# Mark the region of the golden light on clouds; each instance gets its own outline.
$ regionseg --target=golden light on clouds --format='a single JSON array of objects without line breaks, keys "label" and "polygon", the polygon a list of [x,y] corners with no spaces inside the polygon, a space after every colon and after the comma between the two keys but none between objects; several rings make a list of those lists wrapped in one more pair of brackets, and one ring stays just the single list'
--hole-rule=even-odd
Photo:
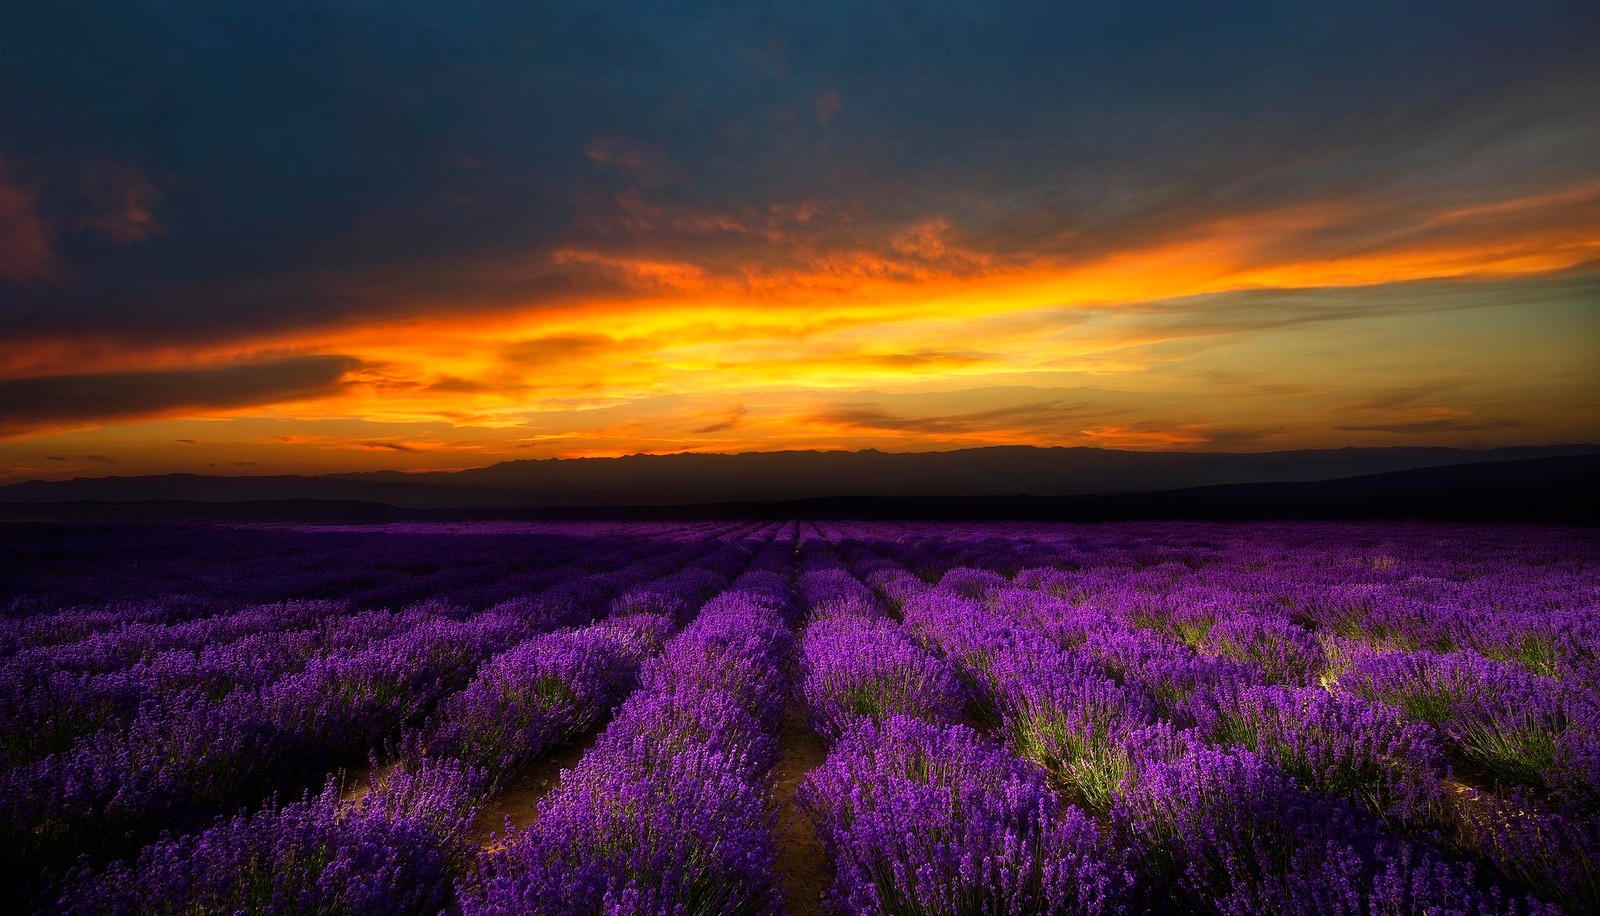
[{"label": "golden light on clouds", "polygon": [[[693,248],[657,254],[562,247],[549,256],[545,269],[599,272],[610,284],[604,292],[517,305],[428,302],[379,318],[193,343],[134,347],[113,338],[32,342],[27,349],[0,347],[7,365],[109,373],[185,371],[333,353],[349,358],[352,366],[318,391],[234,406],[177,404],[136,416],[47,422],[6,430],[13,476],[54,471],[24,457],[44,450],[100,454],[102,442],[143,437],[154,460],[217,451],[292,450],[304,468],[465,467],[515,457],[614,455],[650,451],[879,447],[905,450],[1016,443],[1143,449],[1292,447],[1388,441],[1409,427],[1473,441],[1516,439],[1526,424],[1482,416],[1506,408],[1489,401],[1395,405],[1380,422],[1348,423],[1335,399],[1309,397],[1259,355],[1243,351],[1227,368],[1250,385],[1226,384],[1192,366],[1198,354],[1241,346],[1251,336],[1365,335],[1382,351],[1382,324],[1496,307],[1493,301],[1452,302],[1453,291],[1506,287],[1516,308],[1520,286],[1577,267],[1600,254],[1600,186],[1587,186],[1409,217],[1392,239],[1344,238],[1378,216],[1354,204],[1303,206],[1199,221],[1150,242],[1079,255],[1052,250],[1054,242],[1006,251],[975,251],[949,219],[931,218],[897,228],[874,245],[848,250],[824,234],[795,250],[772,244],[767,259]],[[1553,334],[1594,323],[1579,294],[1558,282],[1539,303],[1554,316]],[[1326,303],[1253,312],[1251,295],[1299,291]],[[825,220],[815,209],[801,208],[769,221],[770,234],[785,236]],[[1570,354],[1551,369],[1553,387],[1567,391],[1588,379]],[[695,214],[695,227],[747,236],[748,219]],[[161,444],[162,431],[198,421],[207,427],[205,450],[176,436]],[[879,402],[942,393],[946,405],[899,412]],[[293,425],[327,428],[323,434],[262,436],[255,431]],[[1583,435],[1591,413],[1536,435]],[[1409,297],[1429,287],[1422,309],[1382,307],[1385,299]],[[1094,389],[1083,404],[1066,410],[1055,393],[1077,389]],[[1197,391],[1211,402],[1205,411],[1182,401]]]}]

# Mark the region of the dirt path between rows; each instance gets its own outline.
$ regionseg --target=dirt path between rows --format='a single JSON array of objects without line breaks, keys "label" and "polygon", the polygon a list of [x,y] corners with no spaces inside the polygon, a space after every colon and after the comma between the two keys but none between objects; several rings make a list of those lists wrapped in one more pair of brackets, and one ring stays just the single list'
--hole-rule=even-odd
[{"label": "dirt path between rows", "polygon": [[507,817],[519,831],[535,822],[538,803],[559,781],[561,771],[575,766],[584,754],[598,739],[601,729],[597,729],[580,739],[541,756],[522,773],[510,781],[487,802],[475,821],[472,840],[482,846],[490,846],[505,834]]},{"label": "dirt path between rows", "polygon": [[794,803],[795,791],[805,773],[823,763],[827,753],[827,744],[807,726],[801,706],[795,704],[787,711],[779,735],[782,751],[776,770],[774,801],[778,819],[776,830],[777,853],[775,867],[786,910],[792,916],[810,916],[823,913],[821,899],[831,879],[821,843],[811,823]]}]

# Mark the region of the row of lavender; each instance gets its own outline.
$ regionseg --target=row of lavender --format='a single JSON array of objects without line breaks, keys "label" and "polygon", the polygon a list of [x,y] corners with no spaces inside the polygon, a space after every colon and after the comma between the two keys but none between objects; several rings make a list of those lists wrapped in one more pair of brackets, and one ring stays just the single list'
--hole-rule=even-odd
[{"label": "row of lavender", "polygon": [[[131,623],[74,641],[45,639],[16,650],[1,663],[11,697],[4,725],[9,756],[0,777],[0,811],[5,859],[17,883],[40,882],[81,856],[88,871],[167,832],[183,833],[232,810],[250,810],[276,793],[292,794],[372,755],[461,758],[449,782],[490,788],[519,764],[607,711],[646,652],[747,561],[746,530],[713,529],[612,555],[610,571],[571,578],[535,596],[522,596],[479,613],[435,602],[394,612],[340,613],[344,609],[311,603],[266,607],[169,624]],[[404,772],[395,789],[373,793],[370,805],[388,820],[395,792],[428,795],[439,778]],[[319,800],[260,815],[274,822],[321,811],[340,794],[330,787]],[[540,633],[593,620],[609,611],[619,617],[601,627],[540,637]],[[531,681],[523,677],[529,660],[546,670]],[[40,733],[59,745],[40,747]]]},{"label": "row of lavender", "polygon": [[575,768],[564,772],[558,786],[540,804],[535,823],[482,855],[472,879],[463,883],[461,905],[465,913],[503,914],[638,913],[772,913],[780,910],[773,872],[775,853],[769,797],[778,748],[774,736],[787,699],[794,607],[787,580],[790,549],[780,543],[758,557],[754,567],[717,598],[645,668],[639,687]]},{"label": "row of lavender", "polygon": [[[320,794],[221,822],[201,833],[160,841],[145,848],[134,862],[70,876],[59,905],[68,912],[266,911],[270,912],[421,913],[458,909],[457,883],[487,872],[471,840],[472,825],[499,787],[523,765],[562,741],[595,727],[641,679],[648,693],[656,671],[701,633],[737,592],[724,593],[695,614],[706,594],[739,573],[748,557],[738,552],[704,557],[695,565],[614,601],[610,620],[539,636],[491,659],[470,685],[444,702],[421,726],[403,738],[400,758],[353,797],[331,782]],[[685,633],[668,641],[666,657],[649,662],[667,636],[694,617]],[[667,607],[655,613],[634,610],[644,595]],[[642,677],[634,677],[642,663],[651,666]],[[750,573],[737,580],[749,590]]]},{"label": "row of lavender", "polygon": [[[0,736],[4,856],[53,908],[81,912],[464,912],[765,913],[806,905],[778,894],[772,788],[779,720],[793,701],[829,749],[795,796],[829,859],[828,907],[840,913],[1303,912],[1363,913],[1600,911],[1599,543],[1584,531],[1339,526],[700,526],[574,527],[524,532],[549,547],[536,560],[481,564],[459,579],[441,553],[435,583],[472,581],[461,604],[437,600],[391,613],[333,601],[228,609],[210,595],[55,611],[44,597],[23,597],[0,631]],[[508,824],[482,847],[484,808],[536,760],[611,721],[538,807],[531,823]],[[369,761],[366,785],[344,786],[329,771]],[[509,590],[477,577],[498,568]]]},{"label": "row of lavender", "polygon": [[818,554],[800,581],[811,612],[801,638],[802,692],[811,723],[833,745],[825,764],[808,775],[797,792],[798,803],[816,825],[834,871],[828,902],[836,911],[858,913],[1015,913],[1112,912],[1135,903],[1133,875],[1117,859],[1104,831],[1078,811],[1063,811],[1043,775],[962,723],[969,704],[955,669],[890,619],[884,603],[833,559]]},{"label": "row of lavender", "polygon": [[[1111,552],[1128,561],[1074,569],[1073,550],[1045,541],[1061,529],[1033,529],[985,550],[961,539],[911,536],[887,543],[871,528],[834,532],[860,574],[897,605],[918,642],[954,666],[970,689],[970,715],[992,723],[1015,755],[1033,761],[1065,799],[1113,831],[1151,893],[1180,895],[1190,907],[1231,911],[1503,911],[1561,902],[1582,912],[1600,907],[1600,830],[1597,825],[1595,644],[1582,627],[1557,628],[1595,615],[1594,555],[1531,551],[1523,588],[1507,588],[1508,569],[1497,566],[1492,591],[1522,595],[1501,625],[1561,651],[1502,661],[1465,648],[1409,649],[1420,640],[1495,630],[1447,604],[1431,607],[1426,625],[1408,629],[1319,625],[1302,583],[1327,573],[1273,576],[1310,560],[1350,573],[1333,544],[1298,550],[1233,543],[1178,568],[1145,545]],[[1472,593],[1455,551],[1470,551],[1471,542],[1441,550],[1361,552],[1395,591],[1446,591],[1439,581],[1400,579],[1391,570],[1407,562],[1418,579],[1450,569],[1455,594]],[[1342,606],[1337,620],[1394,620],[1394,605],[1370,600],[1379,589],[1367,588],[1367,614]],[[1017,557],[1038,551],[1064,559],[1059,566],[1018,569]],[[1003,569],[948,567],[934,589],[906,568],[934,575],[952,562]],[[1322,537],[1370,533],[1333,528],[1314,533]]]},{"label": "row of lavender", "polygon": [[[478,611],[519,595],[535,594],[574,576],[610,570],[609,558],[618,554],[648,555],[689,543],[729,525],[594,523],[554,524],[483,523],[362,526],[310,525],[211,525],[196,527],[128,523],[98,525],[42,524],[0,526],[0,556],[7,557],[0,593],[0,652],[16,619],[71,607],[77,625],[114,627],[133,620],[162,623],[254,605],[305,599],[338,601],[362,610],[394,608],[429,599]],[[82,610],[99,607],[101,615],[85,615]],[[59,620],[49,629],[64,634]]]}]

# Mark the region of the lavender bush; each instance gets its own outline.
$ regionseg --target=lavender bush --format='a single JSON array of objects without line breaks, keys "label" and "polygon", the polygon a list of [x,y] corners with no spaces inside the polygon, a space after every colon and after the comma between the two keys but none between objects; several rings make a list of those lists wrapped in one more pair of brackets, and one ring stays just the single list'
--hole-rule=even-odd
[{"label": "lavender bush", "polygon": [[469,856],[467,836],[484,788],[476,775],[450,764],[429,764],[415,771],[393,771],[356,801],[344,801],[336,784],[296,802],[225,820],[199,833],[147,846],[131,864],[117,864],[98,876],[81,870],[69,877],[57,905],[63,913],[113,913],[248,912],[384,914],[389,913],[436,913],[448,906],[453,898],[452,878]]},{"label": "lavender bush", "polygon": [[914,644],[894,622],[885,619],[841,614],[817,619],[807,626],[801,640],[803,680],[800,684],[813,727],[825,736],[836,737],[858,720],[884,721],[893,715],[908,714],[947,724],[958,720],[965,702],[960,683],[947,665]]},{"label": "lavender bush", "polygon": [[462,909],[468,913],[681,912],[729,914],[777,912],[771,813],[766,801],[778,748],[771,734],[786,698],[782,687],[790,637],[781,617],[756,597],[732,592],[710,602],[691,626],[671,641],[593,748],[542,803],[534,826],[483,857],[474,879],[463,885]]},{"label": "lavender bush", "polygon": [[[807,904],[779,891],[827,886],[826,906],[841,913],[1301,912],[1362,914],[1600,911],[1600,537],[1581,529],[1436,525],[707,522],[563,523],[7,526],[0,533],[0,867],[11,910],[49,912],[774,913]],[[548,789],[542,765],[558,744],[594,740]],[[788,873],[808,854],[828,859],[827,876]]]},{"label": "lavender bush", "polygon": [[1103,913],[1123,911],[1132,900],[1133,878],[1111,846],[1103,829],[1075,808],[1062,808],[1039,774],[962,726],[943,726],[904,716],[894,716],[881,723],[859,722],[843,736],[822,767],[808,775],[799,790],[799,803],[816,824],[835,871],[828,901],[837,911],[855,913]]}]

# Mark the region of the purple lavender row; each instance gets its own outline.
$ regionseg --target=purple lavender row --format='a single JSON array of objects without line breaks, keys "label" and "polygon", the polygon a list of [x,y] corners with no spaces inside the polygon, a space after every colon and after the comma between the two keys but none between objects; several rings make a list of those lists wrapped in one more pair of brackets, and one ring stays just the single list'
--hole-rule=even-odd
[{"label": "purple lavender row", "polygon": [[[142,665],[170,669],[182,668],[183,653],[214,652],[225,645],[255,637],[270,637],[297,629],[314,628],[348,609],[330,602],[288,602],[169,625],[162,623],[125,626],[109,633],[93,633],[82,641],[19,653],[0,667],[0,676],[19,684],[55,676],[87,676],[122,673]],[[571,613],[570,602],[552,601],[535,605],[541,615],[554,618],[555,626],[564,623],[563,612]],[[382,625],[369,616],[364,619],[381,632]],[[605,595],[597,603],[603,605]]]},{"label": "purple lavender row", "polygon": [[31,607],[37,600],[18,600],[0,611],[0,658],[7,659],[28,649],[44,649],[85,639],[94,635],[134,625],[161,625],[204,616],[213,610],[212,602],[205,600],[182,600],[167,596],[162,598],[139,600],[103,600],[92,606],[74,607],[63,609],[46,605]]},{"label": "purple lavender row", "polygon": [[[1397,829],[1439,828],[1451,844],[1493,866],[1506,880],[1581,911],[1600,908],[1600,819],[1593,814],[1600,768],[1596,727],[1600,720],[1589,684],[1538,676],[1526,665],[1488,659],[1470,652],[1437,653],[1338,645],[1340,669],[1325,672],[1333,688],[1260,686],[1247,683],[1217,668],[1222,661],[1250,664],[1246,682],[1289,668],[1281,660],[1309,653],[1300,639],[1246,641],[1236,634],[1291,629],[1283,620],[1263,628],[1260,612],[1223,620],[1206,630],[1192,625],[1206,615],[1189,613],[1190,631],[1204,647],[1222,633],[1233,639],[1234,657],[1183,662],[1188,650],[1149,636],[1116,632],[1117,604],[1056,609],[1052,633],[1069,644],[1077,643],[1116,672],[1135,678],[1166,699],[1176,718],[1200,726],[1209,742],[1238,744],[1266,756],[1303,785],[1354,800]],[[1499,787],[1494,794],[1468,790],[1466,796],[1445,792],[1450,770],[1446,750],[1475,778]],[[1519,784],[1544,791],[1543,797],[1516,789]],[[1036,616],[1044,605],[1034,602],[1028,611]]]},{"label": "purple lavender row", "polygon": [[1041,775],[959,723],[967,700],[961,685],[947,664],[913,642],[854,578],[821,562],[801,580],[801,592],[811,596],[814,611],[801,639],[803,691],[814,728],[836,743],[823,766],[804,777],[795,799],[816,826],[835,873],[825,901],[833,911],[843,913],[977,912],[998,914],[1119,912],[1131,897],[1134,877],[1117,859],[1106,834],[1079,811],[1060,815],[1058,802]]},{"label": "purple lavender row", "polygon": [[[1160,758],[1195,740],[1154,724],[1157,710],[1142,694],[1121,688],[1091,661],[1071,656],[1017,623],[1018,613],[997,614],[974,599],[1000,600],[1019,597],[1005,579],[985,570],[954,569],[945,575],[940,588],[909,599],[904,607],[908,626],[947,653],[1005,724],[1014,749],[1038,762],[1079,800],[1105,810],[1123,805],[1152,749]],[[1413,815],[1439,799],[1438,750],[1428,737],[1369,704],[1337,701],[1319,690],[1294,691],[1248,688],[1254,691],[1243,704],[1224,705],[1233,734],[1213,737],[1250,738],[1326,790],[1363,799],[1381,810],[1398,806]],[[1118,628],[1103,619],[1095,630],[1102,637]],[[1438,857],[1425,850],[1429,862]]]},{"label": "purple lavender row", "polygon": [[880,723],[860,719],[843,735],[822,766],[807,775],[797,791],[797,801],[815,823],[835,872],[826,900],[833,912],[856,914],[899,913],[1069,914],[1125,912],[1133,900],[1133,875],[1111,845],[1108,833],[1075,808],[1060,812],[1058,802],[1040,774],[962,725],[943,725],[897,714]]},{"label": "purple lavender row", "polygon": [[453,901],[453,881],[475,853],[469,835],[485,790],[476,774],[447,759],[391,771],[356,801],[345,800],[336,781],[330,780],[321,792],[285,805],[271,804],[255,814],[239,814],[198,833],[162,839],[144,848],[131,863],[116,862],[98,875],[80,867],[67,875],[49,910],[72,914],[241,913],[340,913],[358,916],[447,912]]},{"label": "purple lavender row", "polygon": [[899,624],[885,617],[873,593],[843,570],[822,565],[802,575],[797,587],[810,610],[800,641],[801,690],[812,729],[830,741],[837,740],[859,720],[882,722],[895,715],[910,715],[946,725],[960,720],[965,706],[961,686],[948,666],[912,642]]},{"label": "purple lavender row", "polygon": [[[81,871],[72,877],[63,900],[73,908],[99,909],[107,901],[138,900],[137,911],[283,908],[349,912],[435,912],[453,899],[452,881],[471,860],[466,831],[497,780],[548,746],[598,721],[631,683],[640,660],[657,649],[673,622],[658,615],[628,615],[588,627],[534,638],[492,659],[469,687],[451,696],[408,744],[425,752],[369,778],[380,781],[354,803],[344,800],[333,783],[317,797],[221,823],[200,834],[147,847],[132,866],[115,865],[98,878]],[[273,881],[274,870],[291,870],[291,881]],[[385,888],[388,881],[405,891],[397,897]]]},{"label": "purple lavender row", "polygon": [[[405,526],[392,526],[352,540],[347,558],[327,553],[326,535],[303,551],[286,550],[281,540],[312,537],[302,532],[278,528],[255,561],[266,566],[240,582],[256,584],[262,594],[234,598],[223,582],[191,581],[147,598],[106,600],[105,595],[123,595],[134,584],[147,588],[167,571],[191,577],[203,566],[195,556],[195,539],[141,560],[135,583],[112,563],[91,569],[76,569],[68,582],[102,584],[88,605],[61,611],[51,607],[36,595],[14,600],[0,617],[0,659],[32,649],[46,652],[91,637],[101,637],[94,666],[125,665],[160,651],[214,644],[222,638],[206,629],[229,626],[228,618],[244,606],[334,597],[356,609],[406,606],[422,600],[444,600],[467,609],[480,609],[587,574],[614,572],[640,561],[660,562],[664,542],[692,548],[747,531],[702,526],[705,537],[681,537],[690,528],[666,527],[652,535],[652,527],[584,526],[543,526],[533,534],[513,530],[492,536],[461,537],[423,527],[430,534],[411,537],[393,533]],[[207,531],[205,544],[239,532]],[[342,572],[333,580],[301,568]],[[681,563],[643,576],[641,580],[658,577]],[[70,652],[55,668],[74,665]],[[441,548],[448,548],[449,564],[440,564]]]},{"label": "purple lavender row", "polygon": [[349,613],[349,608],[341,603],[325,601],[293,601],[253,607],[176,623],[134,623],[110,630],[89,634],[79,640],[53,645],[27,648],[0,663],[0,670],[24,676],[48,672],[95,674],[114,672],[153,660],[165,652],[196,651],[264,633],[313,627],[328,617]]},{"label": "purple lavender row", "polygon": [[468,844],[469,828],[497,781],[550,746],[597,723],[631,684],[641,659],[656,650],[671,621],[657,615],[634,615],[537,637],[493,658],[467,688],[451,696],[408,743],[421,748],[397,767],[373,774],[371,789],[351,802],[333,781],[319,794],[282,807],[273,805],[254,815],[240,815],[194,835],[148,845],[131,864],[115,863],[98,876],[82,869],[68,878],[59,904],[67,912],[141,912],[273,910],[358,913],[437,912],[453,903],[453,880],[470,865],[475,849]]},{"label": "purple lavender row", "polygon": [[[102,671],[124,666],[166,650],[199,648],[232,637],[216,630],[238,626],[231,620],[242,605],[278,605],[303,599],[333,597],[358,609],[409,605],[422,598],[440,598],[445,590],[431,583],[427,594],[393,595],[390,600],[352,601],[352,594],[361,587],[356,581],[322,581],[319,576],[298,574],[295,567],[303,563],[325,566],[340,562],[324,553],[287,553],[280,542],[261,558],[271,564],[253,578],[265,594],[232,600],[218,582],[194,583],[141,600],[106,603],[102,596],[88,606],[63,610],[14,608],[11,617],[0,622],[0,644],[6,656],[27,652],[60,657],[51,667]],[[417,579],[411,575],[384,575],[374,567],[383,564],[403,573],[438,567],[435,557],[419,558],[396,557],[391,550],[381,557],[353,556],[363,564],[351,573],[378,583]],[[159,579],[164,571],[183,571],[191,576],[196,568],[193,543],[139,565],[140,581]],[[483,573],[513,588],[531,573],[523,567],[512,572],[504,567],[516,558],[502,555],[497,569]],[[539,561],[552,566],[568,562],[568,554],[556,549],[539,554]],[[99,575],[117,574],[114,567],[103,572],[79,570],[73,581],[99,582]],[[105,582],[101,594],[121,594],[127,582]],[[454,556],[458,566],[470,562],[471,556]],[[85,647],[70,647],[81,640],[90,640]]]},{"label": "purple lavender row", "polygon": [[[81,736],[131,720],[143,709],[201,699],[219,700],[234,689],[257,689],[282,676],[299,671],[315,657],[357,651],[372,642],[423,623],[434,612],[416,607],[401,613],[369,612],[339,615],[335,606],[320,606],[330,615],[312,624],[287,613],[284,631],[253,633],[235,640],[190,650],[169,649],[124,669],[98,673],[55,671],[32,673],[9,667],[0,672],[0,691],[11,700],[0,712],[0,766],[14,767],[49,753],[67,750]],[[270,615],[277,609],[261,609],[259,613]]]},{"label": "purple lavender row", "polygon": [[1450,862],[1426,845],[1397,839],[1343,800],[1305,790],[1271,761],[1241,749],[1220,750],[1184,743],[1182,738],[1137,763],[1138,779],[1115,803],[1110,817],[1118,832],[1132,839],[1142,858],[1144,871],[1188,910],[1225,913],[1510,913],[1560,913],[1557,907],[1480,884],[1470,864]]},{"label": "purple lavender row", "polygon": [[1566,683],[1532,675],[1524,668],[1469,653],[1392,652],[1358,655],[1335,683],[1336,692],[1387,706],[1412,721],[1432,724],[1443,735],[1469,775],[1494,787],[1488,792],[1465,788],[1447,808],[1448,825],[1465,847],[1493,864],[1505,876],[1578,912],[1600,911],[1600,789],[1600,707],[1589,694]]},{"label": "purple lavender row", "polygon": [[358,762],[373,748],[424,713],[437,699],[466,684],[481,659],[525,637],[526,623],[497,614],[483,614],[463,620],[433,619],[348,654],[315,658],[302,670],[255,689],[238,689],[219,699],[189,696],[175,705],[155,707],[121,727],[84,736],[68,751],[52,754],[0,774],[0,857],[26,881],[41,867],[80,855],[113,855],[128,851],[164,830],[190,828],[227,809],[260,801],[275,791],[297,788],[338,766]]},{"label": "purple lavender row", "polygon": [[1531,674],[1525,668],[1463,651],[1451,652],[1356,652],[1336,678],[1337,691],[1386,704],[1412,719],[1439,727],[1466,762],[1497,780],[1544,789],[1575,802],[1600,806],[1600,701],[1578,686]]},{"label": "purple lavender row", "polygon": [[700,542],[667,553],[635,559],[621,568],[585,575],[573,575],[540,592],[516,596],[494,605],[491,609],[523,616],[539,631],[589,624],[609,610],[613,613],[655,613],[664,611],[679,616],[698,607],[702,596],[742,569],[749,556],[738,545]]},{"label": "purple lavender row", "polygon": [[[1155,593],[1172,606],[1202,607],[1229,604],[1248,609],[1287,611],[1298,623],[1378,648],[1441,651],[1468,649],[1491,659],[1519,664],[1533,673],[1584,683],[1594,693],[1600,671],[1600,620],[1595,616],[1592,571],[1584,568],[1586,545],[1564,543],[1563,533],[1549,532],[1503,544],[1491,529],[1432,529],[1429,536],[1450,535],[1454,540],[1394,539],[1393,529],[1306,525],[1237,529],[1194,527],[1203,536],[1185,542],[1181,526],[1121,527],[1140,538],[1131,549],[1120,549],[1114,537],[1080,538],[1053,551],[1049,571],[1073,591],[1102,603],[1126,603]],[[1380,545],[1351,546],[1373,536],[1389,541]]]},{"label": "purple lavender row", "polygon": [[594,729],[636,682],[639,666],[657,650],[674,627],[669,617],[653,614],[632,614],[582,628],[541,635],[491,659],[468,687],[444,700],[421,728],[401,742],[408,755],[455,759],[487,774],[490,790],[523,766],[557,744]]},{"label": "purple lavender row", "polygon": [[541,804],[533,827],[483,856],[477,877],[460,889],[464,913],[686,912],[705,913],[775,913],[779,909],[772,871],[775,854],[766,797],[778,748],[772,736],[786,699],[784,672],[792,641],[786,618],[793,610],[787,591],[770,573],[749,572],[715,600],[644,669],[640,688],[624,703],[592,749]]},{"label": "purple lavender row", "polygon": [[[347,621],[336,617],[346,609],[326,602],[294,602],[164,627],[133,627],[44,652],[25,653],[0,668],[0,687],[16,700],[0,712],[0,762],[10,767],[71,746],[74,740],[97,729],[122,724],[152,704],[184,704],[193,692],[218,700],[231,689],[258,687],[301,668],[316,654],[333,654],[361,648],[373,639],[436,616],[457,617],[458,610],[437,604],[412,608],[399,616],[367,611]],[[663,558],[634,563],[616,573],[579,578],[539,594],[497,604],[491,611],[521,616],[535,632],[593,621],[608,604],[638,602],[636,596],[654,594],[687,606],[697,606],[701,596],[721,581],[714,569],[744,564],[745,555],[736,548],[694,545]],[[638,584],[686,559],[704,561],[712,568],[681,570],[656,583]]]},{"label": "purple lavender row", "polygon": [[907,627],[922,642],[938,649],[971,686],[975,702],[1000,724],[1015,754],[1037,763],[1074,802],[1104,813],[1122,787],[1131,765],[1122,746],[1131,733],[1156,724],[1157,708],[1143,692],[1120,685],[1099,669],[1067,652],[1047,638],[968,597],[941,586],[906,600],[903,611]]},{"label": "purple lavender row", "polygon": [[[142,525],[112,526],[108,531],[64,530],[52,542],[50,551],[13,550],[6,577],[0,577],[0,618],[20,618],[17,631],[0,619],[0,647],[60,642],[56,630],[27,622],[63,608],[102,609],[111,595],[119,606],[163,605],[163,613],[145,618],[153,622],[174,622],[251,605],[309,598],[338,598],[359,609],[396,608],[424,600],[446,600],[477,611],[515,594],[536,591],[571,574],[571,567],[592,573],[685,544],[743,537],[753,526],[704,523],[684,524],[515,523],[511,524],[254,527],[221,524],[192,530]],[[81,623],[70,613],[66,629],[82,633]],[[557,567],[570,567],[563,576],[548,573]]]},{"label": "purple lavender row", "polygon": [[[1420,825],[1435,821],[1442,802],[1443,754],[1431,730],[1405,722],[1385,707],[1314,688],[1255,686],[1247,681],[1248,673],[1103,619],[1086,628],[1070,608],[1056,607],[1055,634],[1080,632],[1082,641],[1068,651],[1025,622],[1039,619],[1049,605],[1022,591],[994,586],[974,590],[972,574],[954,569],[939,588],[908,603],[907,623],[956,662],[1004,724],[1015,751],[1041,764],[1079,803],[1104,812],[1130,775],[1127,747],[1161,719],[1198,727],[1214,743],[1241,744],[1269,756],[1308,787],[1353,799],[1390,823]],[[947,588],[986,595],[989,606]]]},{"label": "purple lavender row", "polygon": [[[1214,743],[1239,744],[1264,755],[1301,785],[1355,801],[1396,827],[1421,826],[1443,818],[1443,776],[1448,772],[1437,735],[1425,725],[1409,722],[1384,705],[1314,687],[1275,687],[1244,684],[1203,670],[1184,677],[1184,651],[1167,645],[1164,660],[1151,668],[1148,652],[1156,642],[1118,627],[1114,617],[1091,612],[1086,623],[1083,608],[1060,608],[1056,635],[1071,634],[1066,642],[1092,649],[1124,673],[1144,674],[1145,683],[1174,699],[1181,693],[1189,698],[1177,711],[1180,720],[1203,726],[1195,736]],[[1600,833],[1592,817],[1537,808],[1525,798],[1518,818],[1486,818],[1480,808],[1465,811],[1469,833],[1477,838],[1477,850],[1504,875],[1546,897],[1585,907],[1594,905]],[[1136,771],[1128,751],[1145,752],[1160,732],[1124,729],[1123,743],[1084,741],[1096,728],[1078,728],[1069,740],[1029,744],[1026,730],[1012,726],[1014,746],[1058,772],[1062,769],[1058,747],[1076,747],[1077,767],[1067,767],[1067,778],[1083,786],[1086,748],[1089,775],[1098,757],[1104,771],[1126,783]],[[1042,605],[980,573],[951,572],[952,587],[1005,604],[1031,605],[1011,615],[1037,618]],[[982,609],[972,606],[964,620],[948,628],[952,641],[971,644]],[[1038,657],[1038,652],[995,646],[988,656],[1008,659]],[[1535,712],[1540,706],[1524,698],[1500,708]],[[1085,711],[1099,705],[1090,701],[1065,718],[1097,719]],[[1437,858],[1429,849],[1406,853],[1428,863]],[[1257,624],[1247,629],[1229,628],[1233,633],[1261,631]],[[1103,724],[1118,721],[1115,715],[1098,717]],[[1253,665],[1252,675],[1262,677],[1263,667]],[[1250,653],[1239,653],[1234,659],[1250,661]],[[1492,745],[1505,753],[1506,742]]]}]

